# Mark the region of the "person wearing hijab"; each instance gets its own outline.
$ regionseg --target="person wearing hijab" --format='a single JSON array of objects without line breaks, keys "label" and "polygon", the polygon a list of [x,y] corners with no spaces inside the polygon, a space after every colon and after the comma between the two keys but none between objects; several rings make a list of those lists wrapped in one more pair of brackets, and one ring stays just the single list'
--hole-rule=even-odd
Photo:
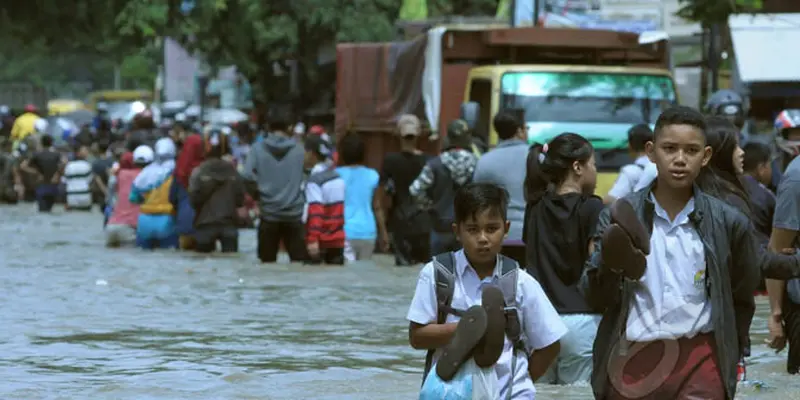
[{"label": "person wearing hijab", "polygon": [[140,205],[140,213],[138,219],[136,242],[137,246],[145,249],[166,248],[178,248],[178,236],[175,228],[174,213],[175,208],[170,201],[169,195],[173,180],[175,167],[176,147],[173,141],[169,138],[161,138],[155,144],[155,160],[142,170],[135,179],[130,192],[129,199],[132,203]]},{"label": "person wearing hijab", "polygon": [[118,247],[122,245],[135,243],[137,226],[139,214],[139,206],[130,202],[129,198],[133,182],[143,168],[152,162],[154,158],[154,151],[149,146],[139,146],[135,152],[127,152],[122,155],[119,164],[119,169],[110,176],[109,183],[109,197],[115,197],[115,204],[110,212],[105,230],[107,247]]},{"label": "person wearing hijab", "polygon": [[195,211],[192,206],[188,196],[189,179],[193,171],[204,161],[206,147],[202,136],[198,134],[189,134],[183,141],[183,145],[177,160],[173,181],[170,190],[169,199],[176,211],[175,224],[176,230],[179,237],[179,248],[183,250],[190,250],[195,247],[194,230]]}]

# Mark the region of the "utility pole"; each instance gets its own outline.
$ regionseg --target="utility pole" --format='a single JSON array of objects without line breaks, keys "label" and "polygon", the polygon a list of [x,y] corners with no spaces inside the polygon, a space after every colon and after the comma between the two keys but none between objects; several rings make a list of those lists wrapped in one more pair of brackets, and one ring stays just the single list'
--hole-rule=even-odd
[{"label": "utility pole", "polygon": [[517,0],[511,0],[510,5],[510,13],[509,11],[510,18],[510,25],[512,28],[517,26],[516,23],[516,14]]},{"label": "utility pole", "polygon": [[719,90],[719,80],[720,58],[720,24],[716,22],[710,25],[709,32],[708,60],[711,85],[711,92],[713,93]]},{"label": "utility pole", "polygon": [[121,90],[121,73],[119,64],[114,65],[114,83],[113,81],[114,86],[114,90]]}]

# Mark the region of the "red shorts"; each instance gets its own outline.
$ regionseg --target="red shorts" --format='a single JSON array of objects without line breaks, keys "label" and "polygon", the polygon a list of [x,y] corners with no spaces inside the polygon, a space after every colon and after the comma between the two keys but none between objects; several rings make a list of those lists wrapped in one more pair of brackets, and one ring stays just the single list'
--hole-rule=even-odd
[{"label": "red shorts", "polygon": [[712,333],[698,335],[690,339],[686,338],[649,342],[629,343],[627,356],[618,355],[608,363],[609,386],[607,400],[654,400],[671,399],[682,400],[686,399],[725,400],[726,394],[715,353],[715,341]]}]

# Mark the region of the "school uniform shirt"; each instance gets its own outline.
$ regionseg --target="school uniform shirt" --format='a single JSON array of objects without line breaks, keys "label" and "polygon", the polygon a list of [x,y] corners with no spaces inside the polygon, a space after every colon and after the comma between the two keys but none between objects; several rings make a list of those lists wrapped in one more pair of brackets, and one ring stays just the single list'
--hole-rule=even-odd
[{"label": "school uniform shirt", "polygon": [[656,179],[658,175],[658,170],[656,164],[651,162],[644,169],[635,186],[634,187],[633,192],[637,192],[644,189],[649,187]]},{"label": "school uniform shirt", "polygon": [[633,164],[629,164],[622,167],[616,181],[611,189],[609,190],[608,195],[615,198],[621,198],[633,192],[648,165],[653,164],[647,156],[640,156],[635,160]]},{"label": "school uniform shirt", "polygon": [[[520,271],[517,284],[517,298],[520,327],[529,347],[528,354],[514,353],[511,343],[506,336],[503,352],[494,367],[501,389],[500,398],[505,399],[512,378],[514,383],[511,399],[535,399],[535,389],[528,371],[528,359],[533,351],[544,348],[556,342],[567,333],[567,329],[537,281],[528,274]],[[462,249],[455,253],[455,262],[456,270],[453,297],[451,305],[454,309],[465,310],[472,306],[481,304],[481,293],[485,285],[496,283],[501,269],[501,262],[499,258],[492,277],[481,280],[476,272],[469,264]],[[435,289],[434,267],[431,262],[424,266],[419,275],[414,296],[407,315],[408,320],[418,324],[425,325],[437,322],[437,303]],[[448,315],[446,323],[458,322],[459,316]],[[516,358],[516,369],[511,376],[512,356]],[[441,348],[434,353],[434,362],[438,359],[441,353]]]},{"label": "school uniform shirt", "polygon": [[707,296],[705,251],[701,238],[690,220],[690,215],[694,210],[694,198],[690,199],[684,209],[671,221],[667,213],[658,203],[655,197],[651,194],[654,205],[653,229],[650,240],[651,251],[647,258],[647,267],[644,275],[635,289],[634,298],[627,322],[626,338],[631,341],[644,342],[666,339],[691,338],[698,334],[711,332],[713,328],[711,317],[711,304]]}]

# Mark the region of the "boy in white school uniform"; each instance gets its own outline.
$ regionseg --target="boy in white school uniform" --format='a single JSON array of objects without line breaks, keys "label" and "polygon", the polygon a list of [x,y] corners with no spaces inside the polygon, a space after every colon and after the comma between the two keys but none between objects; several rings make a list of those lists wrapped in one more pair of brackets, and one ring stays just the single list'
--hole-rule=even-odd
[{"label": "boy in white school uniform", "polygon": [[[491,340],[488,332],[501,325],[502,349],[488,365],[493,365],[499,382],[501,399],[535,399],[535,391],[533,382],[545,373],[560,351],[559,339],[566,333],[567,329],[537,281],[520,269],[514,261],[499,254],[510,222],[505,218],[508,204],[508,193],[497,185],[486,183],[471,183],[460,188],[455,196],[453,229],[464,249],[438,256],[421,269],[413,299],[408,312],[410,345],[416,349],[428,349],[430,355],[426,369],[436,360],[448,358],[462,362],[474,354],[476,364],[484,368],[479,359],[479,347]],[[442,313],[438,286],[441,270],[447,259],[451,259],[451,291],[448,312]],[[514,309],[513,314],[499,312],[499,318],[487,304],[487,293],[497,290],[498,285],[502,290],[506,307]],[[487,313],[477,319],[485,318],[483,324],[471,325],[466,318],[459,324],[458,310],[467,310],[466,315],[474,314],[475,307],[482,304]],[[444,369],[452,369],[444,374],[453,375],[458,367],[437,365],[437,373],[445,381],[449,378],[442,375]],[[513,344],[509,338],[511,325],[519,328]],[[507,276],[514,276],[509,287]],[[487,324],[487,318],[496,322]]]},{"label": "boy in white school uniform", "polygon": [[593,242],[594,250],[585,270],[582,287],[590,305],[603,315],[594,344],[592,385],[596,399],[612,400],[653,399],[694,399],[725,400],[734,398],[737,384],[737,364],[744,352],[755,307],[753,293],[759,281],[757,246],[748,217],[723,201],[706,194],[695,184],[695,179],[711,157],[711,149],[706,143],[704,117],[694,109],[678,106],[664,111],[657,121],[653,141],[647,144],[648,157],[657,165],[657,179],[645,190],[625,196],[602,212]]}]

